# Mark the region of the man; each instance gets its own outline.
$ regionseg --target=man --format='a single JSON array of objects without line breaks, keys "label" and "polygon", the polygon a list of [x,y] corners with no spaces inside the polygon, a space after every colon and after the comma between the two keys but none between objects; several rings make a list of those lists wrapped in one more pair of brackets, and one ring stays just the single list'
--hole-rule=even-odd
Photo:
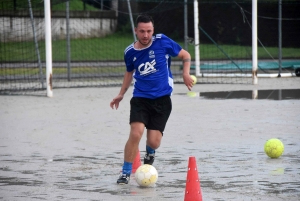
[{"label": "man", "polygon": [[193,80],[189,75],[191,58],[189,53],[183,49],[175,42],[163,34],[158,34],[154,36],[154,23],[151,17],[143,14],[137,17],[136,22],[135,33],[138,39],[124,50],[124,58],[126,66],[126,70],[120,92],[110,103],[110,107],[118,109],[120,101],[123,99],[124,95],[130,86],[133,79],[133,96],[130,102],[131,107],[130,114],[130,134],[124,150],[124,162],[121,175],[117,181],[118,184],[128,184],[130,177],[133,162],[139,150],[139,143],[145,128],[147,129],[146,154],[144,158],[144,164],[153,164],[155,156],[155,151],[160,145],[164,130],[168,119],[172,109],[172,105],[170,97],[173,90],[173,81],[170,68],[171,60],[170,56],[174,57],[176,56],[183,60],[183,80],[189,91],[193,85]]}]

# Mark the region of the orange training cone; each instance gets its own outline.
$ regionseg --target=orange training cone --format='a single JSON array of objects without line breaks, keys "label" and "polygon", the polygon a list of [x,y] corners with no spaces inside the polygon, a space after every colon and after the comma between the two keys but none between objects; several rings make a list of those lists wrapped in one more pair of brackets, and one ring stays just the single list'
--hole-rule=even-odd
[{"label": "orange training cone", "polygon": [[134,161],[132,167],[132,173],[135,173],[137,169],[141,166],[140,152],[138,149],[138,153],[137,153]]},{"label": "orange training cone", "polygon": [[185,195],[184,201],[202,201],[202,194],[201,190],[199,177],[198,174],[196,161],[195,157],[189,157],[189,160],[188,169],[186,182]]}]

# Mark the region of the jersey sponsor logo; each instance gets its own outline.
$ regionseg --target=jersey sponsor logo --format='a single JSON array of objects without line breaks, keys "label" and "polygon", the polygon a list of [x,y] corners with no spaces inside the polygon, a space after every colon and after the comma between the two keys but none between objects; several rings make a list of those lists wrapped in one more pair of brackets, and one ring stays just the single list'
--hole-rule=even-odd
[{"label": "jersey sponsor logo", "polygon": [[155,58],[154,52],[155,51],[151,50],[149,52],[149,58]]},{"label": "jersey sponsor logo", "polygon": [[153,73],[157,71],[155,67],[156,63],[155,59],[154,59],[150,62],[143,63],[139,65],[138,70],[140,73],[140,75],[147,75]]},{"label": "jersey sponsor logo", "polygon": [[136,58],[135,56],[133,59],[133,63],[136,59]]}]

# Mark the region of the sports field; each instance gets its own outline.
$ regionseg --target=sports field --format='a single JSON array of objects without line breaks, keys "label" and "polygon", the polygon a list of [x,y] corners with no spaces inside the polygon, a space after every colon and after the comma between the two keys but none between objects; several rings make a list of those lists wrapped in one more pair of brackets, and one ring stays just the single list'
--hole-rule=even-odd
[{"label": "sports field", "polygon": [[[155,165],[159,175],[155,188],[140,188],[132,177],[129,185],[117,185],[116,183],[123,161],[123,148],[128,136],[129,126],[129,104],[132,88],[128,91],[118,110],[112,110],[108,105],[119,91],[119,87],[93,88],[53,89],[54,98],[30,95],[8,96],[0,95],[0,200],[11,201],[53,200],[142,201],[183,201],[186,181],[188,160],[191,155],[196,157],[203,199],[205,201],[253,201],[259,200],[268,201],[298,201],[300,197],[300,133],[299,129],[300,113],[300,99],[279,100],[259,99],[208,99],[183,95],[188,91],[184,85],[174,85],[173,110],[166,128],[161,146],[157,151]],[[197,84],[192,91],[199,92],[252,90],[258,88],[258,97],[260,89],[300,89],[300,77],[291,78],[271,78],[258,80],[258,85],[242,84]],[[278,138],[285,144],[285,151],[279,159],[269,159],[264,152],[264,143],[271,138]],[[145,152],[145,135],[140,144],[141,157]]]}]

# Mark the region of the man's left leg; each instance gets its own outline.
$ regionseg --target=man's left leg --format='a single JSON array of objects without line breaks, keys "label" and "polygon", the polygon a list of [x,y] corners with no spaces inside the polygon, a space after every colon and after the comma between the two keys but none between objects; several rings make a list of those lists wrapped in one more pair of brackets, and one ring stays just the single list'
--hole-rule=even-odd
[{"label": "man's left leg", "polygon": [[148,164],[152,165],[154,161],[155,157],[155,150],[160,146],[164,130],[172,109],[172,104],[170,96],[165,96],[157,99],[152,103],[152,112],[150,120],[149,120],[147,126],[146,124],[147,129],[146,154],[144,158],[144,164]]},{"label": "man's left leg", "polygon": [[162,137],[162,133],[160,131],[156,130],[152,130],[148,129],[147,132],[146,150],[146,154],[144,158],[144,164],[148,164],[152,165],[154,161],[155,157],[155,150],[160,146]]}]

